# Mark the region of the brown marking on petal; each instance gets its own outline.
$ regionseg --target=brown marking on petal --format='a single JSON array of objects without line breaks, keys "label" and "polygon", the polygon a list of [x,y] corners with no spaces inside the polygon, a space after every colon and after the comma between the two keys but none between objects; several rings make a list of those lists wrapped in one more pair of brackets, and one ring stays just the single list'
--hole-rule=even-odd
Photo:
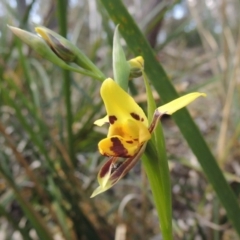
[{"label": "brown marking on petal", "polygon": [[117,117],[113,115],[111,116],[109,116],[109,120],[110,124],[114,124],[114,123],[117,119]]},{"label": "brown marking on petal", "polygon": [[138,142],[138,139],[133,139],[133,140]]},{"label": "brown marking on petal", "polygon": [[111,146],[110,149],[110,150],[114,152],[116,155],[117,156],[125,157],[129,157],[128,152],[127,150],[121,142],[117,137],[112,137],[111,140],[113,144],[112,148]]},{"label": "brown marking on petal", "polygon": [[109,172],[109,168],[110,168],[114,159],[115,158],[112,158],[110,159],[104,164],[99,173],[100,178],[102,178]]},{"label": "brown marking on petal", "polygon": [[134,118],[134,119],[139,121],[140,120],[140,116],[137,114],[133,112],[129,114]]},{"label": "brown marking on petal", "polygon": [[141,122],[145,121],[144,120],[144,118],[141,118]]},{"label": "brown marking on petal", "polygon": [[137,153],[133,156],[127,159],[120,164],[111,175],[109,180],[110,180],[112,185],[113,185],[125,176],[130,170],[130,169],[134,167],[142,155],[145,149],[146,145],[147,144],[142,144],[139,149]]},{"label": "brown marking on petal", "polygon": [[131,144],[134,142],[130,140],[128,141],[125,142]]}]

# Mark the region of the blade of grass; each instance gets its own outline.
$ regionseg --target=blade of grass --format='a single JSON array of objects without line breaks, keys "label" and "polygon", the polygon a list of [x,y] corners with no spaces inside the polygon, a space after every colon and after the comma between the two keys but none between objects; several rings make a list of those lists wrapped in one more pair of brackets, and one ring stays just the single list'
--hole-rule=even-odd
[{"label": "blade of grass", "polygon": [[10,74],[14,74],[14,75],[10,75],[4,79],[5,82],[7,87],[1,86],[3,89],[7,88],[9,92],[10,90],[10,89],[15,91],[19,100],[18,103],[21,103],[32,115],[35,119],[40,130],[39,132],[42,136],[41,137],[43,140],[48,133],[48,130],[43,122],[40,117],[40,112],[36,110],[34,103],[28,99],[21,89],[17,86],[14,80],[15,79],[15,74],[13,73]]},{"label": "blade of grass", "polygon": [[35,68],[37,73],[38,73],[40,79],[41,79],[44,90],[45,95],[48,101],[52,100],[53,96],[51,82],[50,78],[51,78],[47,73],[46,71],[39,61],[34,58],[31,58],[30,60],[30,64],[31,64],[33,68]]},{"label": "blade of grass", "polygon": [[36,84],[31,76],[31,72],[30,69],[29,64],[26,57],[23,55],[22,48],[22,44],[20,40],[18,38],[17,40],[17,46],[19,54],[19,59],[21,66],[22,69],[24,73],[25,77],[29,90],[32,100],[35,105],[35,109],[39,109],[40,102],[39,97],[38,88],[37,90]]},{"label": "blade of grass", "polygon": [[[182,109],[173,115],[173,117],[193,152],[196,156],[203,169],[205,174],[216,192],[222,204],[226,210],[227,214],[239,236],[240,236],[240,208],[238,204],[237,199],[224,177],[222,172],[217,163],[214,157],[209,149],[198,128],[192,119],[189,113],[186,109]],[[168,102],[178,97],[178,95],[167,75],[158,61],[150,46],[123,4],[121,0],[115,0],[113,5],[111,0],[101,0],[102,3],[112,19],[116,24],[120,24],[119,30],[127,43],[128,47],[137,55],[142,55],[145,61],[145,71],[157,91],[161,97],[164,103]]]},{"label": "blade of grass", "polygon": [[[76,166],[76,160],[74,152],[74,140],[72,128],[73,118],[72,114],[71,99],[71,84],[70,77],[71,79],[70,72],[68,71],[63,69],[63,84],[65,100],[65,104],[67,115],[67,120],[66,118],[67,123],[68,143],[68,149],[71,160],[74,166]],[[58,14],[58,18],[60,30],[60,34],[64,37],[68,36],[67,35],[67,17],[68,1],[57,0]]]}]

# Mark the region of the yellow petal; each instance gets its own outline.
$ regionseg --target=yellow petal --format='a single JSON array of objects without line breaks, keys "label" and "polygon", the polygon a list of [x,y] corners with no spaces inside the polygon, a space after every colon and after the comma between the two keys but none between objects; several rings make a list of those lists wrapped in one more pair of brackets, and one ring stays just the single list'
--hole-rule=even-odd
[{"label": "yellow petal", "polygon": [[111,124],[109,128],[108,137],[115,136],[113,135],[118,135],[124,138],[125,139],[137,141],[140,144],[150,139],[151,137],[147,127],[141,122],[131,119],[126,119],[126,120],[121,122],[117,122],[113,124]]},{"label": "yellow petal", "polygon": [[192,93],[191,93],[176,99],[158,108],[157,107],[158,113],[159,111],[161,115],[166,114],[170,115],[177,111],[178,110],[186,106],[197,98],[201,96],[204,96],[205,98],[206,94],[205,93],[201,93],[196,92]]},{"label": "yellow petal", "polygon": [[50,46],[51,44],[50,45],[51,41],[47,33],[46,28],[42,27],[36,27],[35,30]]},{"label": "yellow petal", "polygon": [[143,123],[147,128],[148,126],[148,121],[143,111],[137,104],[132,97],[113,81],[112,79],[108,78],[103,83],[101,87],[101,95],[103,99],[109,120],[110,124],[113,124],[117,122],[121,122],[129,118]]},{"label": "yellow petal", "polygon": [[131,59],[128,61],[130,65],[131,68],[137,68],[141,70],[144,68],[144,60],[142,56],[137,56],[139,57],[136,57],[132,59]]},{"label": "yellow petal", "polygon": [[95,121],[94,124],[101,127],[103,125],[106,123],[109,123],[108,116],[106,116],[102,118]]},{"label": "yellow petal", "polygon": [[125,158],[133,156],[136,153],[140,146],[139,145],[138,141],[124,139],[123,137],[119,136],[111,136],[113,137],[106,138],[100,141],[98,145],[100,153],[106,156],[121,157]]},{"label": "yellow petal", "polygon": [[135,78],[142,76],[142,72],[144,68],[144,59],[140,56],[137,57],[132,59],[128,61],[128,62],[130,66],[130,75],[129,77],[130,79]]}]

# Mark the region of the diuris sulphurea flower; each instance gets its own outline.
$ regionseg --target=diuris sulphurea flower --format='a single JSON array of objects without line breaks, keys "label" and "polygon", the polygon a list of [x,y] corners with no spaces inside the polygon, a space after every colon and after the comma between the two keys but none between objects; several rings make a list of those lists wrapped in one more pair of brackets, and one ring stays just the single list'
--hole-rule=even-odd
[{"label": "diuris sulphurea flower", "polygon": [[[100,141],[98,145],[99,150],[102,155],[109,157],[108,161],[102,166],[98,174],[99,187],[94,191],[91,197],[93,197],[107,190],[117,183],[120,179],[124,177],[133,166],[137,163],[144,151],[148,140],[151,138],[151,134],[157,125],[160,118],[165,114],[171,115],[176,111],[186,106],[200,96],[205,96],[205,94],[196,92],[195,93],[191,93],[172,101],[156,109],[151,123],[149,123],[145,113],[129,94],[122,89],[116,82],[109,78],[102,83],[100,93],[102,98],[107,112],[107,116],[94,122],[96,125],[101,126],[106,123],[109,123],[109,128],[107,137]],[[119,161],[119,158],[125,158],[124,160]]]}]

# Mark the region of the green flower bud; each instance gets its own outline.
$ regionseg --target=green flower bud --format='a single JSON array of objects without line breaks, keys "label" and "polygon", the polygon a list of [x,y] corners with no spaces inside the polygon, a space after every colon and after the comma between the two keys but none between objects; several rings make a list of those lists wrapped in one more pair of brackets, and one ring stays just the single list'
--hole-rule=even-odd
[{"label": "green flower bud", "polygon": [[36,35],[24,30],[15,27],[9,26],[9,27],[14,34],[38,53],[39,55],[55,64],[63,68],[68,68],[68,65],[55,54],[49,47],[44,39]]},{"label": "green flower bud", "polygon": [[76,55],[73,50],[71,45],[69,45],[69,41],[51,30],[44,27],[36,27],[35,30],[46,42],[55,54],[63,60],[67,62],[72,62],[75,60],[76,56]]},{"label": "green flower bud", "polygon": [[83,69],[78,67],[72,66],[68,64],[56,55],[51,49],[44,39],[35,34],[33,34],[29,32],[16,27],[8,26],[13,33],[25,43],[31,47],[34,50],[42,57],[57,65],[62,68],[70,71],[74,71],[82,74],[96,78],[100,80],[104,79],[101,75],[97,75],[93,72],[87,70],[83,70]]},{"label": "green flower bud", "polygon": [[[25,43],[35,50],[39,55],[64,69],[71,71],[77,72],[87,76],[90,76],[99,80],[103,81],[105,78],[101,71],[75,46],[70,42],[56,33],[46,28],[42,27],[37,28],[37,32],[40,34],[41,32],[41,37],[37,35],[21,29],[16,27],[8,26],[13,33]],[[73,61],[79,66],[72,66],[67,62],[70,62]]]},{"label": "green flower bud", "polygon": [[130,73],[129,77],[130,79],[135,78],[142,76],[142,72],[144,68],[144,59],[140,56],[137,57],[132,59],[128,61],[130,68]]},{"label": "green flower bud", "polygon": [[41,27],[36,27],[35,30],[46,42],[52,50],[58,57],[67,62],[73,62],[75,63],[82,68],[93,72],[99,76],[99,78],[100,78],[104,79],[104,75],[101,72],[89,59],[83,52],[68,40],[55,32],[47,28],[40,26]]}]

